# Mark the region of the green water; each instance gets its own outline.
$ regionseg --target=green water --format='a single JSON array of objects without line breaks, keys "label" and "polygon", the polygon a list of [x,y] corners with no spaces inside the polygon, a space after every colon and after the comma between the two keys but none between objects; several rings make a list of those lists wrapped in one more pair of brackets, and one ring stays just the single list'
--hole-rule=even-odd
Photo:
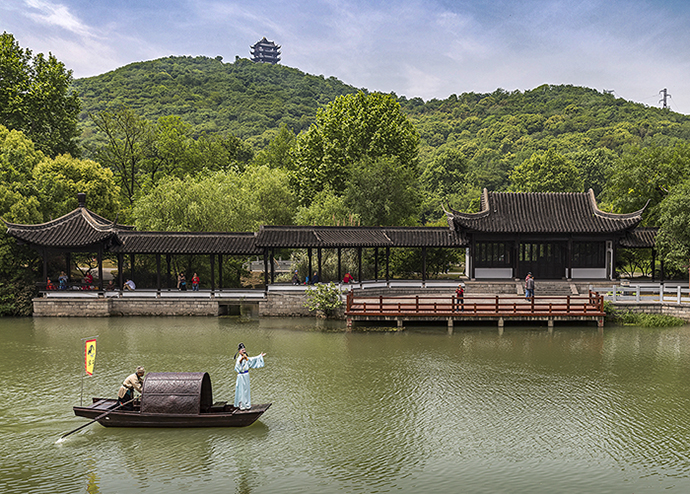
[{"label": "green water", "polygon": [[[502,335],[489,325],[447,335],[444,328],[418,328],[399,333],[345,333],[319,328],[309,319],[266,319],[244,322],[229,318],[134,318],[66,319],[0,319],[0,370],[5,389],[0,400],[0,492],[7,493],[235,493],[336,493],[407,492],[460,493],[625,493],[690,492],[690,327],[655,329],[632,328],[556,327],[552,335],[543,328],[507,327]],[[139,364],[154,372],[209,371],[215,400],[232,401],[235,379],[232,358],[239,341],[246,343],[251,356],[266,351],[266,368],[250,371],[253,403],[272,402],[274,406],[252,427],[237,429],[116,429],[94,424],[56,444],[57,438],[87,421],[73,415],[71,407],[80,402],[83,355],[81,338],[99,335],[95,375],[84,380],[84,402],[95,396],[114,396],[123,378]]]}]

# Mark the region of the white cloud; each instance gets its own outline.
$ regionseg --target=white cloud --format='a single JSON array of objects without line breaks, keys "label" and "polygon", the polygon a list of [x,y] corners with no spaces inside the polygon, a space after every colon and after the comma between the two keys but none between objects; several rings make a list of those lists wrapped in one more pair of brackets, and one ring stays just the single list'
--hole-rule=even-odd
[{"label": "white cloud", "polygon": [[26,5],[32,10],[27,12],[26,15],[38,24],[45,24],[58,27],[82,36],[93,36],[92,30],[71,13],[68,7],[62,4],[56,4],[41,0],[26,0]]}]

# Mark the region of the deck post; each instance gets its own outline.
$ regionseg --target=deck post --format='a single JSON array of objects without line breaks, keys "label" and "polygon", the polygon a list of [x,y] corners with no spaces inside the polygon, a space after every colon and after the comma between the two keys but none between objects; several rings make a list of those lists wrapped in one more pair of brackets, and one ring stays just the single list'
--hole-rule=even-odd
[{"label": "deck post", "polygon": [[448,320],[447,325],[448,323],[448,335],[452,335],[453,334],[453,330],[454,322],[452,317],[449,317]]},{"label": "deck post", "polygon": [[404,323],[402,319],[401,318],[397,318],[397,326],[398,328],[402,328],[404,327]]},{"label": "deck post", "polygon": [[503,317],[500,317],[498,320],[498,332],[499,336],[502,336],[504,332],[504,321]]},{"label": "deck post", "polygon": [[552,317],[549,317],[547,321],[547,325],[549,334],[552,334],[553,332],[554,325],[554,321]]}]

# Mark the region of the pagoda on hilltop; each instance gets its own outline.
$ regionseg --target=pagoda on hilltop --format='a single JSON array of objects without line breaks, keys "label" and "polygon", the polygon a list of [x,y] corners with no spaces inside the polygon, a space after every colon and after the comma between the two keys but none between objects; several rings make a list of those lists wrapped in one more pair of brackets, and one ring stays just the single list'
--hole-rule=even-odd
[{"label": "pagoda on hilltop", "polygon": [[255,62],[277,64],[280,60],[280,50],[281,46],[277,45],[272,41],[268,41],[264,36],[262,39],[252,46],[250,52],[252,56],[251,60]]}]

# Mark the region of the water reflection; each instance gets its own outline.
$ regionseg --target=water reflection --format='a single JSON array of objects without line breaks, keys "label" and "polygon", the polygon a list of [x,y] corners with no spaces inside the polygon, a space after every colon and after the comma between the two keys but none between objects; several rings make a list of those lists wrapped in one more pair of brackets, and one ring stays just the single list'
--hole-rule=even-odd
[{"label": "water reflection", "polygon": [[[415,328],[399,333],[347,333],[311,326],[307,319],[267,319],[244,321],[228,318],[106,318],[102,319],[25,319],[0,321],[0,364],[7,400],[0,401],[0,492],[195,492],[280,493],[401,491],[468,492],[657,492],[662,489],[686,493],[690,488],[690,402],[690,331],[689,327],[655,330],[636,328],[566,328],[549,333],[543,328],[507,328],[501,336],[492,328],[472,328],[449,335],[442,330]],[[236,429],[118,429],[92,425],[57,446],[53,443],[61,434],[85,423],[72,415],[71,406],[79,402],[82,359],[81,338],[99,334],[99,351],[95,376],[84,381],[85,396],[114,396],[123,378],[141,363],[150,371],[207,371],[211,376],[215,401],[232,400],[235,379],[232,357],[239,341],[245,342],[251,354],[267,351],[266,368],[252,374],[252,400],[274,404],[252,427]]]}]

